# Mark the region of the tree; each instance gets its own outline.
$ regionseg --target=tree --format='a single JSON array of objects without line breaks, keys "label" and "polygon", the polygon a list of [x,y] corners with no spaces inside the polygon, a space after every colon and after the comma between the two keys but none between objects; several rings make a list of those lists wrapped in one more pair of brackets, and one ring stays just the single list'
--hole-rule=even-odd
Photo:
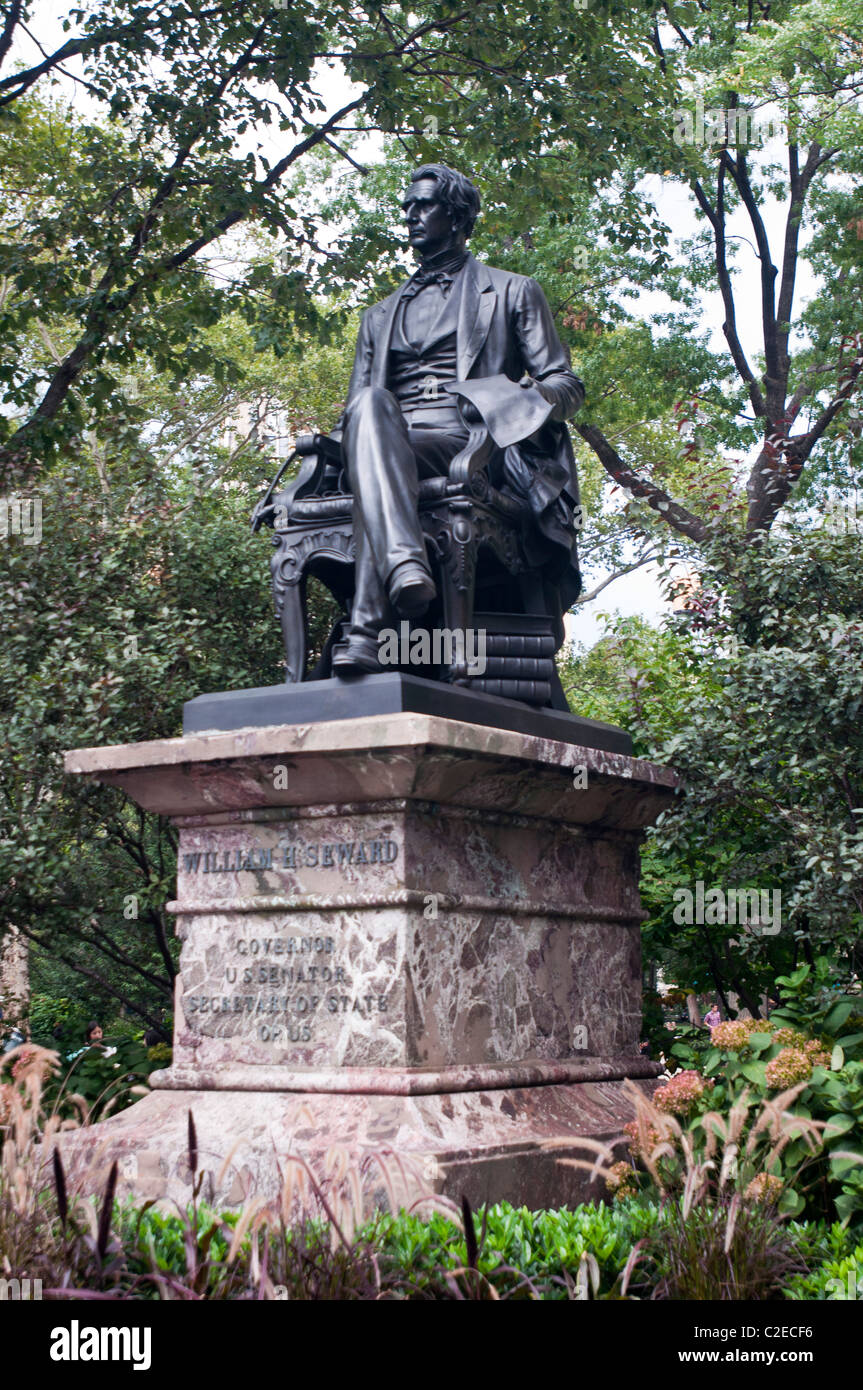
[{"label": "tree", "polygon": [[164,820],[142,813],[111,789],[71,784],[63,775],[62,754],[66,748],[176,735],[183,702],[206,688],[220,689],[279,681],[278,643],[260,550],[247,533],[248,494],[204,494],[191,512],[168,502],[141,499],[135,511],[106,520],[99,488],[88,488],[85,471],[68,469],[65,478],[43,482],[42,543],[30,547],[13,537],[8,544],[6,582],[0,589],[0,619],[7,634],[0,663],[3,775],[0,785],[0,906],[3,922],[15,924],[36,948],[90,981],[91,990],[125,1004],[155,1027],[162,1007],[170,1007],[176,957],[172,920],[164,905],[174,893],[176,834]]},{"label": "tree", "polygon": [[[858,3],[813,0],[803,5],[667,7],[673,30],[666,47],[657,28],[656,45],[664,65],[690,93],[689,110],[677,109],[678,147],[666,146],[670,169],[689,186],[708,233],[694,244],[689,283],[702,289],[718,286],[725,312],[723,328],[729,356],[751,412],[748,470],[740,472],[746,499],[745,532],[751,536],[769,530],[819,446],[842,440],[842,416],[856,391],[863,366],[863,340],[859,313],[861,257],[852,183],[859,178],[863,124],[858,107],[863,10]],[[713,498],[706,512],[678,506],[670,494],[630,466],[594,424],[584,424],[579,430],[613,477],[641,497],[676,531],[701,545],[710,538],[709,518],[744,496],[737,490]],[[741,336],[734,278],[740,255],[734,251],[728,221],[736,208],[746,210],[759,266],[761,310],[761,350],[757,360],[747,354]],[[786,112],[780,154],[759,153],[756,119],[772,103]],[[823,276],[823,284],[802,316],[794,310],[801,259],[808,258]],[[710,109],[706,144],[688,143],[686,123],[697,92]],[[785,201],[785,219],[778,248],[770,244],[765,208],[768,195]],[[812,239],[804,250],[802,236],[808,230]]]},{"label": "tree", "polygon": [[[624,620],[583,660],[576,655],[563,673],[580,710],[633,728],[638,752],[673,766],[681,775],[686,793],[648,837],[641,891],[650,916],[644,930],[645,955],[685,988],[715,989],[727,1006],[732,991],[756,1015],[763,992],[775,993],[775,980],[799,964],[830,956],[845,979],[860,971],[863,936],[863,787],[860,776],[863,765],[863,612],[859,581],[859,537],[852,529],[796,527],[765,534],[756,542],[728,531],[705,551],[703,582],[688,606],[657,632],[637,620]],[[749,931],[715,911],[686,919],[674,890],[693,891],[699,881],[707,889],[770,892],[781,919]]]},{"label": "tree", "polygon": [[[599,93],[594,111],[597,142],[615,116],[621,119],[617,157],[598,177],[585,178],[584,153],[571,118],[544,126],[543,170],[529,169],[504,140],[491,156],[441,128],[434,142],[402,140],[389,156],[400,171],[396,182],[377,170],[353,182],[354,222],[355,263],[370,240],[369,219],[394,215],[397,182],[418,158],[470,159],[486,208],[474,245],[486,259],[540,279],[588,392],[575,428],[584,446],[578,462],[593,492],[604,475],[607,485],[594,539],[603,546],[619,537],[619,502],[623,494],[630,547],[606,550],[612,571],[678,552],[695,561],[719,517],[753,537],[771,528],[783,507],[806,505],[859,476],[861,426],[850,411],[863,366],[860,311],[863,244],[857,199],[863,131],[859,102],[863,9],[858,0],[827,0],[761,5],[735,0],[729,5],[666,3],[645,6],[641,17],[656,59],[642,70],[646,98],[641,111],[621,110],[613,94]],[[663,201],[673,187],[687,191],[693,235],[678,248],[662,215]],[[741,296],[753,293],[742,272],[757,267],[759,341],[748,343],[741,322]],[[702,311],[707,296],[723,304],[725,349],[710,345]],[[800,308],[798,287],[802,266],[819,277],[808,303]],[[389,266],[374,254],[364,261],[382,285]],[[662,296],[662,308],[645,313],[639,301],[645,291]],[[778,235],[772,232],[774,202],[783,210]],[[609,535],[608,507],[617,514]]]},{"label": "tree", "polygon": [[[265,545],[248,531],[249,514],[287,441],[343,399],[352,357],[352,324],[326,344],[310,340],[294,325],[287,353],[255,349],[253,329],[236,315],[198,332],[203,354],[226,365],[221,374],[190,371],[178,390],[170,368],[159,372],[152,358],[136,362],[90,427],[40,477],[38,533],[5,537],[0,620],[5,635],[0,661],[0,922],[15,925],[30,944],[35,989],[78,1003],[78,1011],[107,1018],[122,1005],[155,1028],[171,1005],[178,949],[166,903],[174,894],[177,835],[164,819],[145,814],[116,792],[64,778],[61,753],[69,747],[173,736],[181,731],[182,702],[206,690],[278,683],[285,673],[269,588]],[[65,325],[48,321],[22,340],[25,352],[54,347]],[[311,646],[319,648],[330,626],[331,607],[320,601],[312,621]],[[273,438],[278,420],[286,438]]]},{"label": "tree", "polygon": [[[450,0],[426,0],[417,7],[338,0],[323,12],[313,1],[221,0],[203,6],[190,0],[97,0],[87,11],[74,9],[63,22],[69,38],[31,63],[0,74],[0,100],[9,193],[0,266],[5,285],[0,327],[9,354],[0,381],[12,409],[0,458],[8,482],[32,483],[44,461],[77,434],[86,415],[110,403],[120,376],[146,357],[181,381],[190,368],[218,370],[219,358],[207,357],[197,333],[234,307],[254,320],[262,346],[282,341],[291,315],[320,323],[307,275],[316,253],[326,264],[327,250],[319,247],[317,219],[297,209],[284,183],[312,153],[326,146],[351,161],[341,138],[360,117],[366,130],[420,132],[439,120],[452,122],[481,155],[503,136],[529,167],[537,162],[548,122],[563,120],[595,172],[612,165],[617,156],[614,115],[638,110],[649,47],[641,18],[617,2],[573,22],[570,4],[555,0],[539,9],[523,0],[457,6]],[[279,267],[258,264],[231,285],[208,273],[207,257],[226,250],[225,235],[251,222],[282,244]],[[55,119],[50,86],[62,76],[74,79],[95,114],[80,130]],[[21,358],[17,345],[37,324],[64,321],[60,358]],[[616,74],[605,139],[594,141],[579,109],[593,101],[611,65]],[[332,111],[319,94],[321,72],[339,63],[356,92]],[[10,67],[16,38],[25,34],[25,7],[14,0],[0,40],[0,64]],[[279,155],[274,160],[262,141],[267,128],[278,133]],[[42,122],[34,149],[29,134]]]}]

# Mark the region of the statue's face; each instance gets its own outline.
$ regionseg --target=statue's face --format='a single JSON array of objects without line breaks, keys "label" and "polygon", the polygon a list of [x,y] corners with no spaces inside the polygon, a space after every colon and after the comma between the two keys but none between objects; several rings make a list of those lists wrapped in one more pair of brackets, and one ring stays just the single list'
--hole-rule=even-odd
[{"label": "statue's face", "polygon": [[459,242],[460,234],[453,229],[451,217],[441,199],[436,180],[423,178],[410,185],[402,205],[405,215],[410,246],[422,257],[432,256]]}]

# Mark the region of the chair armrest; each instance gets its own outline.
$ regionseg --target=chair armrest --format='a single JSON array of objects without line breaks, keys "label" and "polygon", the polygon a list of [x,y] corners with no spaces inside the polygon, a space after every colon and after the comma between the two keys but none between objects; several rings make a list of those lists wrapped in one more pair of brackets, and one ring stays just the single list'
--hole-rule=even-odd
[{"label": "chair armrest", "polygon": [[[287,516],[293,503],[302,497],[312,496],[319,491],[328,470],[332,470],[333,465],[341,465],[341,442],[318,433],[298,435],[293,453],[279,471],[262,499],[255,508],[251,521],[251,530],[256,533],[264,524],[274,528],[278,513]],[[284,489],[276,493],[275,488],[287,466],[298,456],[302,460],[296,476]]]},{"label": "chair armrest", "polygon": [[295,451],[302,456],[307,456],[313,454],[321,454],[328,462],[342,464],[341,441],[325,434],[315,433],[313,434],[304,434],[297,437]]}]

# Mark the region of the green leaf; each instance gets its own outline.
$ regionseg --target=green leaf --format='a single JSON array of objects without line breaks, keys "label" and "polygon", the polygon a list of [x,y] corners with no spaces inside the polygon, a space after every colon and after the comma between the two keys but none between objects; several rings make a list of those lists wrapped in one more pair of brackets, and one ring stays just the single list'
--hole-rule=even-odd
[{"label": "green leaf", "polygon": [[823,1031],[834,1036],[837,1031],[848,1018],[853,1011],[855,1006],[854,1002],[850,1000],[840,1000],[830,1009],[823,1022]]},{"label": "green leaf", "polygon": [[847,1224],[856,1213],[863,1208],[863,1200],[853,1194],[842,1193],[835,1200],[836,1211],[843,1223]]},{"label": "green leaf", "polygon": [[831,1169],[835,1177],[844,1177],[860,1168],[863,1163],[863,1156],[856,1157],[835,1157],[831,1156],[830,1163]]},{"label": "green leaf", "polygon": [[857,1117],[846,1113],[832,1116],[829,1121],[824,1131],[824,1137],[825,1141],[836,1138],[854,1128],[858,1122]]},{"label": "green leaf", "polygon": [[778,1204],[778,1210],[783,1216],[796,1217],[804,1210],[805,1202],[803,1196],[792,1188],[788,1187],[783,1191]]}]

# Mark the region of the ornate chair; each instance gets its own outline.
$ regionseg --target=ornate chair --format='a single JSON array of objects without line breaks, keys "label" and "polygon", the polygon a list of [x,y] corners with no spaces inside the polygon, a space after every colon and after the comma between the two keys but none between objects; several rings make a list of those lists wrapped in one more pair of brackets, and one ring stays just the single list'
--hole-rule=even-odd
[{"label": "ornate chair", "polygon": [[[445,629],[464,632],[481,627],[488,631],[488,655],[484,675],[472,674],[461,648],[450,663],[434,671],[415,672],[535,704],[568,710],[552,657],[563,636],[560,617],[548,614],[544,586],[527,558],[524,528],[529,524],[523,506],[491,485],[486,468],[495,448],[484,422],[471,423],[469,438],[463,450],[451,462],[448,475],[422,480],[419,492],[419,516],[439,594],[437,604],[415,627],[439,621]],[[323,434],[299,436],[295,449],[256,508],[251,522],[254,532],[266,523],[274,530],[271,563],[275,609],[283,632],[288,682],[330,677],[330,655],[349,613],[353,589],[352,498],[343,475],[339,443]],[[310,575],[324,583],[344,610],[344,617],[335,624],[315,669],[307,674],[308,638],[305,585]],[[297,455],[302,460],[295,478],[283,489],[276,491],[282,475]]]}]

